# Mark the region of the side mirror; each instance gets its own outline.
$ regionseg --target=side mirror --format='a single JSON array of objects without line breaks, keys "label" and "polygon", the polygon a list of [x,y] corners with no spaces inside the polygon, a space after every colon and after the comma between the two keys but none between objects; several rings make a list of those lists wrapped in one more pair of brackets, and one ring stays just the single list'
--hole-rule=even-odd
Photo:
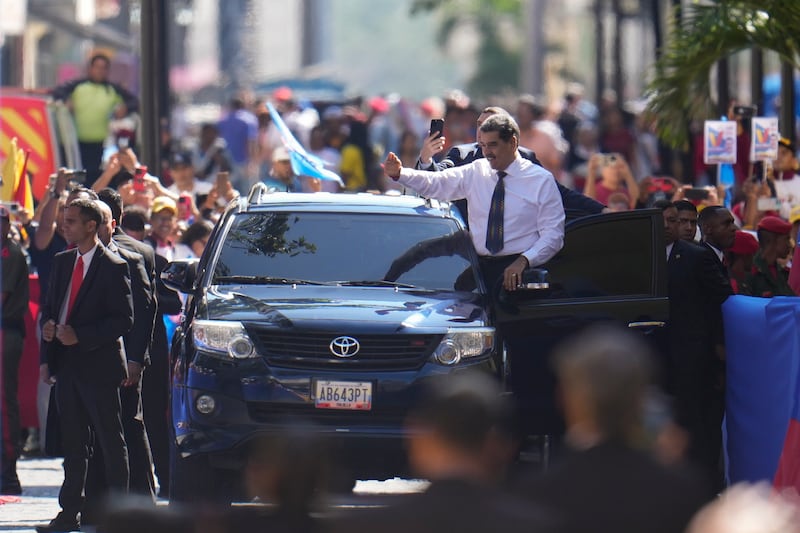
[{"label": "side mirror", "polygon": [[183,293],[190,293],[194,291],[199,260],[195,258],[193,259],[185,259],[173,261],[167,264],[160,276],[163,284],[172,290]]},{"label": "side mirror", "polygon": [[540,268],[529,268],[524,271],[522,275],[522,281],[520,289],[524,291],[536,291],[549,290],[550,286],[549,279],[549,274],[548,270]]}]

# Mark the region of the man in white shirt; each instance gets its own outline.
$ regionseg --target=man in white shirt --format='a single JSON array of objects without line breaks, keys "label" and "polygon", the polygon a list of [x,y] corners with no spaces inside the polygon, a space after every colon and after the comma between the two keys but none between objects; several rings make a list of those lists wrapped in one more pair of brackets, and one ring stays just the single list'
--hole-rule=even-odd
[{"label": "man in white shirt", "polygon": [[500,114],[487,118],[479,128],[478,141],[485,157],[467,165],[433,173],[404,167],[395,153],[390,153],[385,162],[384,169],[387,176],[415,190],[422,195],[441,200],[467,199],[470,205],[469,220],[472,240],[481,259],[481,265],[488,290],[492,293],[497,279],[502,279],[503,287],[513,292],[520,284],[523,271],[527,268],[544,264],[563,247],[565,215],[560,195],[552,175],[546,170],[522,158],[518,153],[519,139],[519,128],[511,116]]}]

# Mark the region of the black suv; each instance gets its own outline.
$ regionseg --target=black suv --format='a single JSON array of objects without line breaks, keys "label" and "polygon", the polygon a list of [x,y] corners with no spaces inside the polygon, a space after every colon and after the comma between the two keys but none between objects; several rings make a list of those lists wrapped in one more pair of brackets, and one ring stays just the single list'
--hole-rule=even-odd
[{"label": "black suv", "polygon": [[[587,324],[607,319],[649,331],[664,323],[667,312],[663,223],[660,212],[653,210],[585,217],[568,223],[564,249],[543,268],[531,273],[529,289],[512,294],[493,287],[484,287],[477,272],[477,256],[460,216],[449,205],[414,197],[361,194],[274,194],[257,185],[248,197],[231,204],[218,222],[200,261],[173,261],[161,276],[169,286],[188,295],[185,314],[172,343],[171,417],[174,432],[171,498],[178,501],[233,495],[245,445],[257,434],[284,431],[293,420],[311,421],[316,430],[328,435],[351,475],[362,480],[401,474],[403,420],[419,386],[429,380],[467,369],[480,368],[505,380],[511,372],[516,390],[525,400],[530,433],[558,433],[547,354],[555,343]],[[501,322],[508,335],[530,340],[530,356],[510,369],[494,329]],[[497,306],[489,306],[489,291],[499,290]]]}]

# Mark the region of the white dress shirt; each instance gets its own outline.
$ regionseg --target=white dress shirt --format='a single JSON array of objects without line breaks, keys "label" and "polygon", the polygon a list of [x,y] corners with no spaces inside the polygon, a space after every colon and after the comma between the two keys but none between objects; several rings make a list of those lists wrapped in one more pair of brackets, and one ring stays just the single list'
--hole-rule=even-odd
[{"label": "white dress shirt", "polygon": [[[516,154],[516,159],[505,170],[507,174],[504,179],[505,193],[504,222],[504,248],[496,255],[501,256],[521,254],[526,257],[531,267],[543,264],[555,255],[563,246],[565,215],[561,196],[551,173]],[[469,204],[469,225],[472,239],[479,256],[492,256],[486,247],[487,224],[491,202],[498,176],[487,160],[482,158],[467,165],[436,172],[402,168],[398,182],[413,189],[423,196],[445,201],[449,201],[466,198]]]},{"label": "white dress shirt", "polygon": [[712,250],[716,255],[719,261],[724,264],[724,255],[723,251],[717,248],[706,241],[705,242]]},{"label": "white dress shirt", "polygon": [[76,250],[75,260],[73,264],[73,268],[70,272],[70,281],[68,284],[59,316],[59,324],[66,324],[67,316],[67,309],[69,301],[69,296],[72,289],[72,275],[79,256],[83,258],[83,274],[82,279],[85,279],[90,265],[98,245],[96,243],[89,251],[84,254],[80,254],[80,252]]}]

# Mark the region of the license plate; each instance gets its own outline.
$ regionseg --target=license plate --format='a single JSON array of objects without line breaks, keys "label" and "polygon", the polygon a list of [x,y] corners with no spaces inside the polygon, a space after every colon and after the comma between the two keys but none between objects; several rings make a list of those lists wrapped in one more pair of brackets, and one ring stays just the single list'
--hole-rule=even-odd
[{"label": "license plate", "polygon": [[361,410],[370,410],[372,398],[372,382],[356,382],[321,380],[316,380],[315,385],[315,408],[326,409]]}]

